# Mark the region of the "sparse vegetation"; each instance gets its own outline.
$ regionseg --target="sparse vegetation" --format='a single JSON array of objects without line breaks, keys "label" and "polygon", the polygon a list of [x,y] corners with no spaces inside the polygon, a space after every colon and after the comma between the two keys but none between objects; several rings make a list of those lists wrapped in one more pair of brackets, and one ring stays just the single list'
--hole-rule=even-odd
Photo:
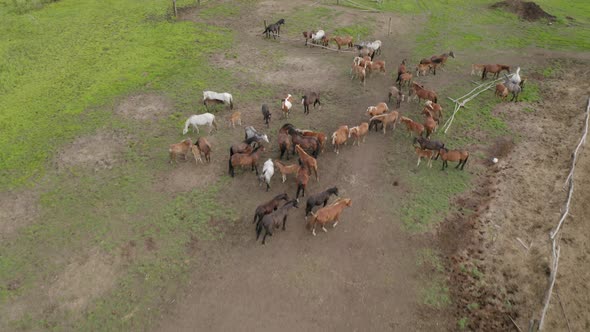
[{"label": "sparse vegetation", "polygon": [[[232,46],[235,32],[228,28],[202,23],[176,21],[170,14],[170,3],[162,0],[101,2],[37,0],[0,0],[0,26],[4,37],[0,45],[0,192],[34,186],[39,193],[40,215],[33,224],[26,224],[0,244],[0,308],[26,302],[35,304],[16,317],[0,319],[1,330],[147,330],[161,317],[160,305],[173,298],[182,289],[201,258],[190,255],[190,244],[217,242],[238,217],[232,206],[220,199],[229,180],[215,169],[210,186],[170,190],[156,186],[174,170],[165,163],[168,143],[180,137],[180,125],[189,113],[203,111],[199,92],[204,89],[231,90],[242,105],[259,105],[261,100],[276,100],[279,88],[251,80],[243,66],[232,71],[209,65],[207,58],[213,54],[227,60],[240,60],[241,55]],[[584,49],[590,48],[588,30],[569,27],[588,24],[587,7],[577,2],[562,7],[563,0],[541,0],[558,19],[554,26],[516,21],[514,15],[485,8],[490,1],[431,3],[384,0],[382,10],[428,17],[424,31],[415,37],[417,46],[412,51],[415,58],[449,49],[479,51],[540,46],[545,48]],[[426,232],[453,210],[452,197],[468,189],[474,172],[471,166],[486,155],[474,152],[463,173],[451,167],[442,173],[439,160],[431,170],[423,164],[417,169],[411,147],[395,143],[394,149],[407,149],[387,156],[391,174],[408,188],[393,214],[400,217],[407,232]],[[450,148],[469,147],[501,136],[514,136],[502,118],[491,113],[498,101],[491,92],[478,98],[461,111],[447,137],[439,131],[434,138],[443,139]],[[93,253],[112,263],[112,285],[88,296],[76,310],[64,310],[42,287],[52,289],[69,268]],[[338,20],[351,13],[339,7],[318,5],[289,13],[287,36],[300,38],[301,30],[316,29],[319,23],[330,33],[370,38],[377,25],[374,21]],[[56,152],[78,137],[103,131],[119,135],[116,166],[97,170],[95,164],[69,165],[56,171]],[[420,292],[422,303],[437,309],[452,304],[439,253],[426,248],[418,253],[416,265],[433,270]],[[134,94],[147,92],[163,96],[173,104],[170,113],[144,122],[122,118],[113,113],[120,100]],[[210,3],[196,14],[198,22],[241,15],[243,7],[226,3]],[[263,69],[276,69],[287,53],[278,49],[263,49],[255,55],[268,59]],[[530,79],[520,99],[531,104],[541,99],[540,85]],[[460,83],[439,92],[442,97],[473,88],[469,83]],[[486,276],[476,266],[463,266],[464,271],[479,280]],[[557,64],[542,71],[544,78],[553,78],[561,72]],[[498,42],[496,25],[515,32]],[[459,329],[466,329],[469,322],[466,316],[457,322]],[[215,138],[229,141],[229,132],[218,132]],[[454,18],[461,15],[472,17],[470,25]],[[306,120],[296,117],[289,122],[302,127]],[[441,102],[448,114],[453,107],[445,98]],[[194,6],[194,1],[181,0],[178,7]],[[460,65],[450,62],[446,69],[453,73]],[[339,97],[326,93],[327,105]],[[479,303],[469,303],[468,310],[479,310]],[[393,140],[402,140],[400,131],[393,132]],[[275,133],[279,122],[273,122],[269,132]],[[355,0],[374,7],[375,1]],[[575,16],[574,24],[563,17],[567,15]],[[522,111],[533,112],[531,105]]]}]

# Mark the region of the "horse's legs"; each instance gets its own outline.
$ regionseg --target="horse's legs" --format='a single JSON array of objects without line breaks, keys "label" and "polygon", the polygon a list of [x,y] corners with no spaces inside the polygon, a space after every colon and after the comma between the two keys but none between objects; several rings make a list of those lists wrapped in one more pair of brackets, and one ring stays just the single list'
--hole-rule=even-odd
[{"label": "horse's legs", "polygon": [[286,214],[283,219],[283,223],[282,230],[284,231],[286,230],[286,226],[287,216]]},{"label": "horse's legs", "polygon": [[327,233],[328,232],[323,223],[322,225],[322,230]]},{"label": "horse's legs", "polygon": [[283,184],[286,180],[286,175],[284,174],[282,174],[282,182]]},{"label": "horse's legs", "polygon": [[419,155],[418,160],[416,167],[418,167],[421,161],[421,157]]},{"label": "horse's legs", "polygon": [[337,218],[334,224],[333,223],[333,228],[335,228],[339,222],[339,221]]}]

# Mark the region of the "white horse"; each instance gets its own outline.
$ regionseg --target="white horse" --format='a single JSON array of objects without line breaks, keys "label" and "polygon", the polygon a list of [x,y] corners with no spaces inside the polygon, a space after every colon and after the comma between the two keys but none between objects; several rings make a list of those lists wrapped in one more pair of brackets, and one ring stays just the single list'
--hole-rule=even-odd
[{"label": "white horse", "polygon": [[245,140],[247,140],[253,137],[256,137],[257,140],[262,140],[268,143],[269,143],[269,140],[267,135],[259,132],[252,126],[247,126],[249,127],[245,127]]},{"label": "white horse", "polygon": [[274,164],[272,160],[273,159],[268,159],[264,164],[262,173],[259,177],[259,184],[266,183],[267,187],[267,192],[270,188],[270,183],[271,179],[274,174]]},{"label": "white horse", "polygon": [[291,94],[288,94],[286,98],[282,100],[281,107],[284,116],[287,117],[289,117],[288,116],[293,105],[292,106],[292,101],[293,99]]},{"label": "white horse", "polygon": [[378,54],[377,55],[381,54],[381,50],[382,42],[379,40],[374,40],[376,41],[367,44],[366,46],[371,49],[373,49],[374,53]]},{"label": "white horse", "polygon": [[199,129],[196,125],[208,125],[210,129],[209,134],[212,130],[211,125],[217,130],[217,125],[214,114],[208,113],[203,113],[205,114],[194,115],[190,116],[186,121],[183,131],[183,135],[187,135],[189,125],[192,125],[196,130],[199,134]]},{"label": "white horse", "polygon": [[316,43],[320,41],[325,35],[325,31],[323,30],[318,30],[316,33],[312,34],[311,39],[312,37],[313,42]]},{"label": "white horse", "polygon": [[208,109],[208,101],[215,101],[220,103],[227,104],[229,105],[231,110],[233,110],[233,96],[229,93],[225,92],[223,93],[219,93],[212,91],[203,91],[203,102],[206,108]]}]

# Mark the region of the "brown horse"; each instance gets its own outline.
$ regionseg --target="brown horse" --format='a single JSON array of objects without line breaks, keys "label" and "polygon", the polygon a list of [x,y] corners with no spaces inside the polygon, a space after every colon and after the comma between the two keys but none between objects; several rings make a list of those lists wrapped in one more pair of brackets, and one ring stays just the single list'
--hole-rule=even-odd
[{"label": "brown horse", "polygon": [[304,114],[309,114],[309,106],[313,104],[315,110],[316,104],[320,105],[320,110],[321,108],[320,93],[318,92],[311,92],[309,93],[308,93],[302,97],[302,104],[304,107]]},{"label": "brown horse", "polygon": [[382,102],[374,106],[369,106],[366,111],[365,114],[371,117],[383,114],[389,111],[389,109],[386,103]]},{"label": "brown horse", "polygon": [[425,108],[423,111],[423,115],[428,115],[425,113],[428,113],[433,116],[438,125],[440,122],[443,118],[443,111],[442,106],[429,100],[428,99],[425,103]]},{"label": "brown horse", "polygon": [[425,129],[427,138],[430,138],[431,134],[436,131],[437,125],[437,124],[432,115],[428,114],[425,119],[425,121],[423,125]]},{"label": "brown horse", "polygon": [[303,136],[310,136],[315,137],[319,141],[321,149],[321,152],[323,152],[325,147],[325,143],[327,138],[325,134],[320,132],[316,132],[308,130],[303,130],[299,131],[301,132]]},{"label": "brown horse", "polygon": [[363,85],[364,87],[366,78],[367,70],[367,63],[365,62],[366,63],[362,66],[358,65],[353,65],[353,67],[351,73],[351,80],[355,78],[356,77]]},{"label": "brown horse", "polygon": [[500,83],[496,85],[495,96],[500,97],[502,101],[505,101],[508,96],[509,92],[507,87],[504,84]]},{"label": "brown horse", "polygon": [[510,66],[506,65],[498,64],[485,64],[484,67],[482,74],[482,80],[484,80],[487,78],[487,74],[490,73],[494,74],[493,78],[498,78],[500,73],[505,70],[509,73],[510,73]]},{"label": "brown horse", "polygon": [[418,157],[418,161],[416,167],[418,167],[420,163],[422,158],[426,158],[427,160],[427,165],[430,169],[432,166],[432,160],[434,155],[434,151],[420,148],[421,147],[415,147],[415,150]]},{"label": "brown horse", "polygon": [[389,124],[391,124],[394,130],[399,117],[399,112],[395,111],[392,111],[392,112],[380,115],[375,116],[370,119],[370,121],[374,121],[377,120],[381,122],[383,127],[383,134],[386,134],[386,129]]},{"label": "brown horse", "polygon": [[401,87],[405,85],[409,87],[411,85],[412,79],[413,77],[411,73],[406,72],[406,73],[401,74],[399,77],[398,85],[401,90]]},{"label": "brown horse", "polygon": [[360,145],[361,137],[364,144],[367,133],[368,135],[369,127],[369,123],[365,122],[363,122],[358,126],[350,128],[348,137],[351,138],[351,136],[354,140],[352,146],[353,144],[354,147],[355,141],[359,147]]},{"label": "brown horse", "polygon": [[293,208],[298,208],[299,201],[296,199],[287,202],[275,212],[265,215],[258,223],[256,229],[257,241],[264,227],[265,233],[262,240],[262,244],[265,244],[265,240],[268,235],[273,236],[272,230],[280,228],[280,224],[282,221],[282,229],[285,230],[286,223],[289,210]]},{"label": "brown horse", "polygon": [[294,164],[288,165],[284,164],[278,160],[275,160],[274,163],[275,167],[278,168],[278,169],[282,176],[282,183],[286,182],[287,175],[292,174],[296,174],[299,170],[300,166],[296,164]]},{"label": "brown horse", "polygon": [[351,36],[339,37],[341,36],[337,36],[330,38],[330,41],[334,41],[337,45],[339,51],[340,50],[342,46],[346,46],[350,48],[354,47],[353,46],[353,37]]},{"label": "brown horse", "polygon": [[399,120],[406,125],[406,127],[407,131],[411,134],[413,132],[418,136],[422,136],[422,135],[424,131],[424,127],[422,124],[415,122],[409,118],[402,116]]},{"label": "brown horse", "polygon": [[338,128],[332,135],[332,144],[334,147],[334,151],[338,154],[339,154],[339,150],[341,145],[346,144],[349,134],[349,130],[348,126],[344,125]]},{"label": "brown horse", "polygon": [[402,100],[403,102],[405,98],[405,96],[401,91],[401,89],[399,89],[395,86],[391,86],[389,89],[388,98],[388,100],[391,104],[392,98],[392,97],[396,96],[396,102],[397,108],[400,108]]},{"label": "brown horse", "polygon": [[279,203],[283,200],[288,201],[289,199],[287,193],[283,193],[276,196],[271,200],[260,205],[256,209],[254,218],[253,223],[259,222],[264,216],[273,212],[277,210]]},{"label": "brown horse", "polygon": [[305,190],[309,180],[309,171],[303,162],[300,160],[301,165],[297,172],[296,180],[297,184],[296,199],[298,199],[300,192],[302,195],[302,197],[305,197]]},{"label": "brown horse", "polygon": [[204,157],[206,161],[210,163],[210,154],[212,150],[211,147],[210,143],[203,137],[202,137],[197,139],[197,140],[192,147],[192,150],[195,161],[198,165],[198,160],[202,163],[204,163],[202,159],[202,157]]},{"label": "brown horse", "polygon": [[[448,52],[450,53],[444,53],[440,55],[433,55],[430,59],[433,63],[442,68],[445,64],[449,57],[455,58],[453,51]],[[436,75],[436,71],[434,74]]]},{"label": "brown horse", "polygon": [[257,147],[249,154],[236,153],[231,156],[229,160],[229,172],[232,177],[235,175],[234,168],[238,166],[243,167],[247,166],[251,166],[251,169],[256,171],[256,175],[258,175],[257,165],[260,157],[260,153],[265,151],[265,147],[261,145]]},{"label": "brown horse", "polygon": [[[321,149],[320,144],[317,138],[312,136],[304,136],[298,131],[294,129],[289,129],[289,133],[291,137],[293,145],[300,145],[304,149],[311,151],[313,157],[316,158],[319,154]],[[293,146],[292,154],[296,153],[295,152],[295,146]]]},{"label": "brown horse", "polygon": [[286,153],[286,158],[289,159],[289,152],[292,148],[293,143],[290,135],[286,133],[280,132],[279,131],[278,138],[278,143],[280,151],[280,159],[282,159],[284,154]]},{"label": "brown horse", "polygon": [[302,162],[308,170],[310,174],[312,169],[314,171],[317,182],[319,182],[319,176],[318,171],[317,160],[311,156],[306,153],[299,145],[296,145],[296,150]]},{"label": "brown horse", "polygon": [[385,62],[382,60],[377,60],[379,61],[374,61],[369,63],[368,66],[369,67],[371,72],[382,72],[384,75],[386,71],[385,66]]},{"label": "brown horse", "polygon": [[187,160],[187,156],[191,149],[192,142],[190,138],[188,138],[179,143],[169,145],[169,164],[170,162],[171,164],[173,160],[176,164],[177,162],[177,155],[182,155],[184,156],[184,160]]},{"label": "brown horse", "polygon": [[397,77],[396,82],[400,82],[401,78],[401,75],[407,72],[406,63],[406,59],[404,59],[398,67]]},{"label": "brown horse", "polygon": [[352,204],[352,200],[349,198],[343,198],[338,200],[332,204],[326,207],[321,208],[315,212],[311,212],[312,217],[307,224],[307,228],[312,230],[313,236],[316,236],[315,229],[317,222],[321,225],[323,231],[327,232],[325,225],[330,222],[334,222],[333,229],[339,222],[339,218],[341,214],[345,207],[350,207]]},{"label": "brown horse", "polygon": [[433,91],[425,89],[423,86],[416,82],[412,82],[412,84],[410,88],[409,95],[410,99],[414,94],[417,97],[419,102],[423,99],[425,100],[429,100],[435,103],[437,102],[437,94]]},{"label": "brown horse", "polygon": [[442,171],[448,166],[448,161],[453,161],[453,162],[457,161],[459,162],[455,168],[459,168],[459,166],[462,171],[469,157],[469,153],[464,150],[449,150],[445,148],[441,148],[439,151],[439,154],[443,162]]},{"label": "brown horse", "polygon": [[420,75],[425,76],[426,76],[428,72],[430,72],[432,68],[432,65],[430,64],[418,64],[416,67],[416,76],[419,77]]}]

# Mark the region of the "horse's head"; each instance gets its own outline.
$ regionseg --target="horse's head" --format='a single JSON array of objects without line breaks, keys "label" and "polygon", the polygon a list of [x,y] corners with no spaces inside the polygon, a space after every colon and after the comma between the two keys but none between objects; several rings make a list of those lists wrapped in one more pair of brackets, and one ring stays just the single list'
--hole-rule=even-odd
[{"label": "horse's head", "polygon": [[283,18],[281,19],[280,20],[275,23],[279,25],[285,24],[285,20]]},{"label": "horse's head", "polygon": [[269,143],[270,143],[267,135],[265,134],[264,134],[260,136],[260,140],[261,139],[266,142]]},{"label": "horse's head", "polygon": [[352,206],[352,200],[350,198],[346,198],[344,199],[343,200],[345,205],[349,207]]},{"label": "horse's head", "polygon": [[450,57],[455,58],[455,56],[452,50],[451,52],[450,50],[449,55]]},{"label": "horse's head", "polygon": [[329,193],[334,195],[336,196],[340,195],[338,193],[338,189],[337,187],[334,187],[330,188],[327,190]]}]

